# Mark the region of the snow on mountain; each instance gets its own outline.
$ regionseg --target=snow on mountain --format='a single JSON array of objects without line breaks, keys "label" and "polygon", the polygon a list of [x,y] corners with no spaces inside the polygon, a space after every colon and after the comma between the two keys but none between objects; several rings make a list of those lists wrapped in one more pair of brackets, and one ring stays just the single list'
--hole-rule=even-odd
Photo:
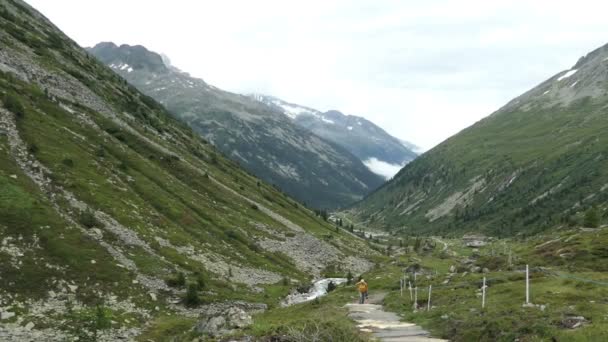
[{"label": "snow on mountain", "polygon": [[412,148],[420,149],[411,143],[405,143],[394,137],[373,123],[361,117],[347,115],[335,110],[324,112],[285,101],[275,97],[259,94],[254,94],[249,97],[274,108],[278,111],[283,113],[290,118],[298,125],[321,137],[331,141],[348,150],[356,156],[373,172],[386,178],[391,178],[398,170],[417,156]]}]

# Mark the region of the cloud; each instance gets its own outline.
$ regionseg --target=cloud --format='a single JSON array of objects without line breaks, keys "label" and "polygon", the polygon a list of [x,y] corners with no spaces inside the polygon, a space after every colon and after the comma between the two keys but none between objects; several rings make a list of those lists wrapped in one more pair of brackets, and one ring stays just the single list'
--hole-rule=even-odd
[{"label": "cloud", "polygon": [[384,177],[388,180],[398,173],[405,165],[392,164],[379,160],[376,158],[371,158],[364,161],[364,165],[374,173]]},{"label": "cloud", "polygon": [[346,113],[363,116],[378,124],[397,137],[414,142],[426,150],[497,109],[509,100],[558,72],[569,68],[580,56],[605,43],[608,23],[605,19],[608,3],[590,0],[571,1],[555,0],[518,0],[406,1],[380,0],[336,1],[314,0],[297,2],[280,0],[172,1],[110,0],[28,0],[83,47],[110,40],[120,43],[141,44],[170,56],[174,65],[221,88],[237,92],[255,92],[266,93],[321,110],[339,109]]}]

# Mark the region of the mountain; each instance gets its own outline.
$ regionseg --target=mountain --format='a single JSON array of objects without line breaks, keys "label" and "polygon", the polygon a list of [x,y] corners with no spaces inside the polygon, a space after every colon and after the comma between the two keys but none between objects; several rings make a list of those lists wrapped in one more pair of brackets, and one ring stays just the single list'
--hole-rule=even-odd
[{"label": "mountain", "polygon": [[530,234],[561,225],[583,225],[584,215],[596,205],[606,220],[606,204],[608,195],[608,46],[604,46],[581,58],[571,69],[560,72],[531,90],[516,98],[494,113],[445,141],[409,164],[391,181],[352,208],[351,212],[358,220],[393,230],[429,234],[459,234],[469,231],[478,231],[493,235],[508,236],[519,234]]},{"label": "mountain", "polygon": [[361,161],[346,150],[296,125],[279,111],[246,96],[226,92],[164,63],[162,56],[141,46],[117,45],[110,43],[101,43],[88,50],[94,55],[137,88],[166,106],[173,115],[189,124],[195,131],[203,136],[221,151],[257,176],[273,184],[306,204],[319,208],[334,208],[354,203],[383,183],[382,178],[368,170]]},{"label": "mountain", "polygon": [[[345,114],[335,110],[324,112],[284,101],[275,97],[257,94],[253,94],[251,97],[280,111],[293,120],[299,126],[311,131],[315,134],[344,148],[359,158],[371,170],[387,178],[391,177],[402,167],[417,157],[417,153],[412,150],[415,145],[410,146],[389,134],[381,128],[364,118]],[[395,169],[394,173],[389,169]]]},{"label": "mountain", "polygon": [[[0,219],[0,341],[105,341],[128,340],[160,332],[189,335],[199,316],[233,307],[256,312],[275,305],[294,288],[324,274],[358,274],[373,266],[366,258],[375,254],[361,240],[332,226],[276,189],[254,177],[229,160],[187,126],[173,118],[162,106],[136,89],[73,42],[43,16],[20,0],[0,0]],[[127,57],[134,66],[156,71],[164,65],[155,60],[137,65],[137,51]]]}]

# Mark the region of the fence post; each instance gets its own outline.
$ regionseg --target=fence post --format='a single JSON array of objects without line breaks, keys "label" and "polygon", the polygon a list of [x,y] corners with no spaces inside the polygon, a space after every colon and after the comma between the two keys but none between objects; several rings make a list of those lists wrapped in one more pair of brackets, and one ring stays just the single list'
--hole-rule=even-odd
[{"label": "fence post", "polygon": [[530,266],[526,265],[526,304],[529,304],[529,267]]},{"label": "fence post", "polygon": [[413,301],[413,297],[412,290],[411,282],[409,280],[408,283],[408,287],[410,296],[410,300]]},{"label": "fence post", "polygon": [[417,305],[417,285],[414,289],[414,302],[413,307],[414,305],[414,310],[417,310],[418,306]]},{"label": "fence post", "polygon": [[429,285],[428,301],[427,306],[427,311],[430,311],[431,305],[431,297],[432,289],[432,285]]},{"label": "fence post", "polygon": [[485,307],[486,288],[486,277],[483,277],[482,294],[482,309],[486,308]]},{"label": "fence post", "polygon": [[404,280],[404,279],[400,278],[400,295],[402,298],[403,294]]}]

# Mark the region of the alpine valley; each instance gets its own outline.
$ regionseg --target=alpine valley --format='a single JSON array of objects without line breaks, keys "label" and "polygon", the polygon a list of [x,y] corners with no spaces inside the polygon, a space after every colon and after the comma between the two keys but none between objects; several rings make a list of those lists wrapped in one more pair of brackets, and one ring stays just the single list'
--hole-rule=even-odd
[{"label": "alpine valley", "polygon": [[[342,142],[330,138],[331,134],[322,134],[305,126],[297,125],[278,108],[271,106],[247,96],[223,91],[173,67],[159,54],[148,50],[143,46],[116,45],[112,43],[101,43],[88,50],[94,55],[146,95],[151,96],[162,104],[176,117],[185,122],[221,151],[255,175],[277,186],[288,194],[314,208],[335,208],[354,203],[381,185],[383,177],[374,173],[364,165],[358,154],[348,149]],[[344,126],[344,133],[350,132]]]}]

